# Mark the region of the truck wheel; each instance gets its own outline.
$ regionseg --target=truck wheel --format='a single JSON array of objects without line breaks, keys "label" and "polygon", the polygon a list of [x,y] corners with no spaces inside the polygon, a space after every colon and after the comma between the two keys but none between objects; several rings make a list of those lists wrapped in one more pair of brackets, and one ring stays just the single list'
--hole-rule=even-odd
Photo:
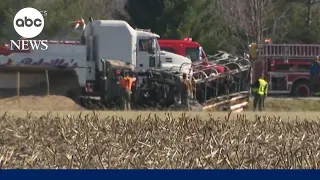
[{"label": "truck wheel", "polygon": [[306,97],[310,96],[310,90],[308,84],[308,82],[302,81],[303,82],[298,82],[294,83],[294,85],[292,87],[291,94],[296,97]]}]

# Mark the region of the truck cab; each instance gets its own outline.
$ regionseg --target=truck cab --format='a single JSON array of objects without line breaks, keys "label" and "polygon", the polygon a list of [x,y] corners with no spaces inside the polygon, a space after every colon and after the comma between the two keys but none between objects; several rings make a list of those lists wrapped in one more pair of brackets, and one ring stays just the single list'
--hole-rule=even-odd
[{"label": "truck cab", "polygon": [[165,51],[174,53],[188,58],[191,59],[192,62],[199,61],[203,59],[206,59],[206,55],[201,46],[196,42],[195,42],[188,38],[184,39],[186,40],[168,40],[160,39],[159,42],[160,48]]},{"label": "truck cab", "polygon": [[[133,65],[140,71],[145,71],[151,68],[167,70],[174,68],[174,67],[181,72],[187,72],[191,67],[191,61],[187,58],[170,52],[164,53],[160,51],[160,47],[157,40],[160,36],[147,30],[139,29],[133,29],[126,21],[110,20],[96,20],[88,23],[84,31],[84,38],[86,39],[87,55],[87,60],[93,62],[99,62],[99,59],[117,59]],[[182,68],[179,67],[183,64],[190,64]],[[101,72],[101,65],[98,65]]]},{"label": "truck cab", "polygon": [[174,53],[188,58],[192,61],[193,69],[196,70],[200,70],[205,71],[206,75],[207,74],[213,71],[219,71],[217,72],[222,73],[226,72],[225,68],[224,67],[219,65],[214,62],[208,60],[206,54],[200,44],[194,41],[193,42],[191,38],[184,38],[184,40],[166,40],[162,39],[158,40],[161,50],[168,52]]}]

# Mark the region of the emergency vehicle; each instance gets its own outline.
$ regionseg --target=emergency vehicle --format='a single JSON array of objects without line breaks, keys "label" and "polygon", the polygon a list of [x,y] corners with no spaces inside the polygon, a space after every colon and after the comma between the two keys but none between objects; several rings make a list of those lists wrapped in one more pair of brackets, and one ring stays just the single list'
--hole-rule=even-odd
[{"label": "emergency vehicle", "polygon": [[253,43],[249,45],[249,50],[250,60],[252,63],[252,75],[251,80],[252,82],[256,81],[260,74],[263,73],[267,77],[269,88],[268,94],[281,95],[291,95],[301,97],[305,97],[310,95],[309,80],[309,70],[313,59],[320,54],[320,45],[314,44],[257,44]]}]

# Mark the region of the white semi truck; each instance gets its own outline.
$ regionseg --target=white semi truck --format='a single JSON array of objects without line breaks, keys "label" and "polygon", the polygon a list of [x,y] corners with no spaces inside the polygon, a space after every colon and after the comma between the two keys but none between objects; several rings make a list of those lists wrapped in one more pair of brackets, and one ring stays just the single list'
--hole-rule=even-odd
[{"label": "white semi truck", "polygon": [[[189,73],[191,68],[191,60],[185,57],[169,52],[161,51],[157,39],[161,36],[148,31],[140,29],[133,29],[126,21],[112,20],[97,20],[89,22],[86,27],[83,34],[86,47],[88,67],[94,70],[97,63],[99,72],[103,71],[100,59],[111,60],[120,60],[136,67],[136,71],[145,71],[149,69],[156,69],[184,72]],[[96,78],[94,72],[87,74],[86,81],[94,81]]]},{"label": "white semi truck", "polygon": [[[52,69],[64,71],[69,70],[73,70],[77,76],[79,86],[83,88],[89,83],[95,83],[98,71],[102,72],[101,59],[107,59],[120,60],[136,67],[136,70],[144,71],[151,68],[166,70],[170,69],[181,72],[189,72],[191,65],[191,61],[182,56],[160,50],[157,39],[159,35],[142,30],[133,29],[127,22],[118,20],[94,20],[87,24],[83,32],[82,42],[70,41],[65,40],[61,41],[49,41],[48,49],[46,51],[34,50],[20,52],[14,51],[10,51],[8,47],[1,47],[0,54],[7,54],[0,57],[0,61],[2,69],[14,69],[23,71],[25,69],[34,69],[38,71],[42,69]],[[46,77],[42,73],[35,73],[27,73],[22,76],[20,87],[31,87],[44,82]],[[16,74],[7,73],[0,77],[0,88],[15,88]]]},{"label": "white semi truck", "polygon": [[[184,57],[172,53],[161,51],[157,40],[160,36],[145,30],[133,29],[129,24],[124,21],[110,20],[99,20],[90,22],[84,32],[84,36],[86,40],[87,48],[87,55],[89,55],[88,59],[95,61],[98,59],[117,59],[134,65],[139,70],[146,70],[152,68],[165,69],[169,69],[174,66],[179,67],[184,63],[191,63],[191,61]],[[183,67],[185,72],[189,67]]]}]

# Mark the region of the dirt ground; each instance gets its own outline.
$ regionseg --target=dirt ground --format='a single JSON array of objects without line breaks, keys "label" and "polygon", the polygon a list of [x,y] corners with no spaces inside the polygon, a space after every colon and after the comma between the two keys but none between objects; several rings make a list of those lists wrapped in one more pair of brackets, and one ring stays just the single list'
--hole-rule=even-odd
[{"label": "dirt ground", "polygon": [[[53,95],[51,96],[25,96],[5,98],[0,98],[0,111],[10,111],[15,110],[20,111],[18,110],[27,111],[75,111],[86,110],[81,107],[70,99],[63,96]],[[273,98],[271,97],[266,99],[266,111],[271,112],[279,111],[284,112],[292,112],[313,111],[320,111],[320,99],[303,99],[281,98]],[[253,106],[252,100],[251,98],[247,111],[251,111]]]},{"label": "dirt ground", "polygon": [[[297,98],[278,98],[268,97],[266,100],[265,105],[266,111],[319,111],[320,109],[320,99],[314,98],[299,99]],[[250,103],[248,109],[249,111],[252,110],[253,106],[253,99],[250,99]]]},{"label": "dirt ground", "polygon": [[47,111],[54,110],[52,111],[63,110],[74,111],[83,110],[83,108],[81,107],[72,100],[66,97],[62,96],[20,96],[22,97],[18,97],[4,98],[0,99],[0,110],[3,111],[21,110],[26,111],[37,110],[44,111],[49,110]]},{"label": "dirt ground", "polygon": [[[68,117],[72,117],[81,115],[85,116],[92,115],[93,111],[88,111],[76,104],[70,99],[63,96],[22,96],[18,99],[17,97],[0,99],[0,116],[6,114],[12,116],[24,118],[29,115],[30,111],[32,111],[32,116],[38,117],[43,116]],[[263,112],[252,112],[252,101],[250,104],[248,109],[244,112],[231,115],[231,119],[237,118],[239,116],[243,115],[248,119],[256,119],[257,115],[263,118],[269,117],[274,118],[281,117],[282,120],[320,120],[320,115],[317,111],[320,107],[320,100],[314,99],[300,99],[278,98],[269,98],[266,102],[267,111]],[[128,119],[134,119],[145,118],[149,116],[153,117],[156,115],[160,118],[166,118],[170,116],[173,118],[177,118],[181,117],[183,112],[172,112],[138,111],[129,112],[117,111],[95,111],[94,113],[98,114],[102,118],[113,116],[114,117]],[[228,112],[213,112],[209,113],[205,112],[187,112],[185,116],[199,117],[202,119],[208,119],[212,118],[219,119],[228,117]]]},{"label": "dirt ground", "polygon": [[[65,97],[67,91],[73,89],[78,88],[75,78],[73,72],[65,71],[50,71],[49,74],[50,87],[49,92],[50,96],[46,96],[47,92],[47,86],[45,82],[39,84],[31,87],[25,88],[20,88],[20,97],[16,97],[17,91],[15,88],[11,89],[0,89],[0,111],[10,111],[14,110],[29,111],[59,111],[63,110],[70,111],[74,111],[85,110],[69,98]],[[21,76],[21,81],[23,81],[24,74],[22,71]]]}]

